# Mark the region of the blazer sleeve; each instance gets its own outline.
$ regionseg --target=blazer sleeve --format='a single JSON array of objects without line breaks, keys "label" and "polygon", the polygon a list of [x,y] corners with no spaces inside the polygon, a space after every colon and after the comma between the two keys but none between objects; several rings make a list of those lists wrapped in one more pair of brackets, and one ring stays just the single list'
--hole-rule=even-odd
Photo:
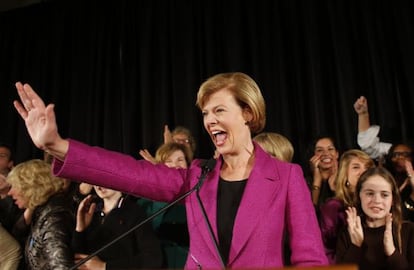
[{"label": "blazer sleeve", "polygon": [[53,172],[55,175],[69,179],[77,179],[90,184],[102,186],[137,196],[159,201],[171,201],[188,188],[187,174],[188,170],[182,169],[169,168],[162,164],[154,165],[147,161],[143,160],[137,160],[131,156],[117,152],[104,149],[99,147],[95,147],[70,139],[69,142],[69,148],[64,161],[54,159],[53,164]]}]

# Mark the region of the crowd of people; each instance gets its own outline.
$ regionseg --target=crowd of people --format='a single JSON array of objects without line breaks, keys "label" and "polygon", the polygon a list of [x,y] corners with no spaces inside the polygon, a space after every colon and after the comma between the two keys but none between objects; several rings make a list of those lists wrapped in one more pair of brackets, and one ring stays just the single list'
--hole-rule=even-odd
[{"label": "crowd of people", "polygon": [[[140,159],[70,139],[63,139],[58,132],[53,104],[46,105],[28,84],[15,83],[20,100],[13,103],[22,118],[35,145],[54,159],[50,162],[46,160],[31,160],[14,165],[11,146],[0,145],[1,192],[0,269],[66,269],[79,269],[202,268],[243,268],[297,266],[319,266],[339,264],[355,264],[361,269],[414,269],[414,179],[412,147],[407,143],[387,143],[379,140],[379,127],[370,124],[367,98],[361,96],[353,105],[358,118],[357,149],[348,149],[341,153],[331,136],[320,136],[310,145],[309,163],[303,166],[292,163],[294,147],[287,137],[275,132],[263,132],[266,123],[265,102],[257,83],[245,73],[219,73],[207,79],[199,88],[196,103],[202,114],[204,126],[215,147],[215,153],[207,162],[195,156],[196,142],[189,129],[179,126],[171,131],[167,125],[164,129],[164,140],[153,156],[147,149],[139,150]],[[95,251],[141,222],[141,226],[101,252],[94,255]]]}]

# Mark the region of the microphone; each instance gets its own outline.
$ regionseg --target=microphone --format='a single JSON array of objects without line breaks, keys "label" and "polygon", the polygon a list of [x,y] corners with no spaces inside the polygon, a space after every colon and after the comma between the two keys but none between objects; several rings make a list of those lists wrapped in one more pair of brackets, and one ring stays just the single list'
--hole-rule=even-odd
[{"label": "microphone", "polygon": [[199,190],[204,182],[207,175],[212,169],[214,169],[216,163],[216,159],[212,158],[210,159],[201,161],[200,167],[203,169],[199,178],[199,182],[196,184],[195,189]]},{"label": "microphone", "polygon": [[206,176],[214,167],[216,163],[216,159],[212,158],[203,162],[202,167],[202,173],[199,181],[197,185],[195,186],[196,190],[196,195],[198,203],[202,211],[203,217],[206,223],[208,230],[210,236],[213,242],[216,251],[221,263],[222,269],[226,269],[225,264],[220,251],[218,242],[214,235],[212,227],[207,215],[205,208],[200,197],[199,192],[203,183],[204,183],[205,177],[201,177],[205,174]]},{"label": "microphone", "polygon": [[[203,160],[200,165],[202,170],[199,179],[198,183],[192,188],[188,191],[170,203],[160,209],[139,223],[129,229],[114,239],[97,250],[81,260],[70,268],[70,270],[76,270],[80,266],[107,248],[123,238],[132,232],[166,211],[173,206],[190,195],[197,190],[197,198],[198,196],[198,191],[201,187],[205,179],[208,174],[214,167],[217,161],[213,158],[208,160]],[[211,226],[207,218],[207,223],[209,227],[210,234],[212,234]],[[218,250],[218,245],[213,235],[213,239],[215,242],[216,249]],[[204,207],[202,206],[203,214],[206,218]],[[218,253],[220,258],[221,259],[220,253]]]}]

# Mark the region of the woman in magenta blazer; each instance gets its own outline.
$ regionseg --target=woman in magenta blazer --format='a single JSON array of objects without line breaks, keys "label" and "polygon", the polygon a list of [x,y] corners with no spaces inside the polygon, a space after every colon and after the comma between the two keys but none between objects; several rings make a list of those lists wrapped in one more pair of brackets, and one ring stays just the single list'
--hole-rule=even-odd
[{"label": "woman in magenta blazer", "polygon": [[[190,249],[185,268],[223,268],[280,267],[284,265],[283,256],[284,237],[286,233],[290,242],[291,256],[290,260],[293,265],[312,266],[327,264],[316,216],[301,168],[297,165],[276,160],[266,153],[251,139],[252,135],[261,131],[265,124],[265,103],[258,86],[250,77],[242,73],[226,73],[213,76],[201,85],[197,98],[197,104],[202,112],[204,125],[214,144],[219,155],[216,164],[207,175],[199,191],[199,202],[195,192],[185,199],[190,238]],[[45,106],[41,99],[28,84],[16,83],[21,102],[14,101],[15,107],[25,121],[29,133],[36,146],[54,155],[54,174],[71,179],[82,179],[86,182],[118,190],[150,199],[169,202],[193,188],[199,181],[203,166],[200,160],[195,160],[189,169],[173,169],[161,164],[157,165],[122,154],[91,146],[69,139],[64,139],[58,134],[53,105]],[[202,207],[204,207],[207,219],[203,216]],[[211,234],[207,223],[211,225]]]}]

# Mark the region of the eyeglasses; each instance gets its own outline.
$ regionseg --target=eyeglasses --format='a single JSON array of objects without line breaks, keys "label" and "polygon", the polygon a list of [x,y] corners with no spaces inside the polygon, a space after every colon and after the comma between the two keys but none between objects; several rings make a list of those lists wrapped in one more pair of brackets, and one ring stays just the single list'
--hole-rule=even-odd
[{"label": "eyeglasses", "polygon": [[176,143],[185,144],[189,144],[190,142],[190,140],[188,139],[174,139],[175,144]]},{"label": "eyeglasses", "polygon": [[393,152],[391,155],[392,158],[397,158],[401,157],[403,158],[407,158],[411,157],[412,153],[407,151],[403,151],[405,152]]}]

